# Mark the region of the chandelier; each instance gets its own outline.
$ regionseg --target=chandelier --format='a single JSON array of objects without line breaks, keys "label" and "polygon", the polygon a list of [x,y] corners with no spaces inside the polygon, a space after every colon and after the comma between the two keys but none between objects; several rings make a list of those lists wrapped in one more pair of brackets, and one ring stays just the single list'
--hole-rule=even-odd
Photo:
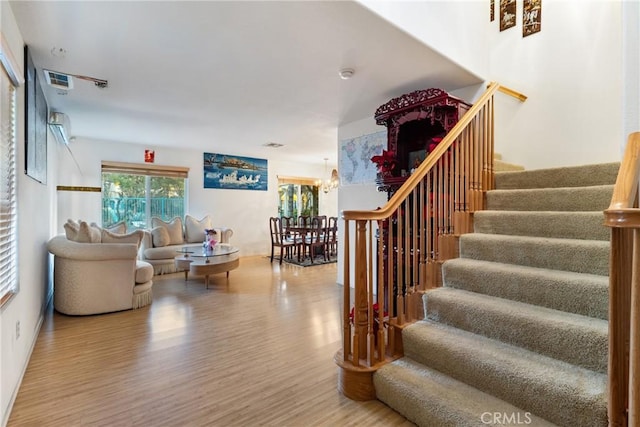
[{"label": "chandelier", "polygon": [[325,175],[330,177],[325,180],[318,180],[316,183],[319,188],[321,188],[324,193],[328,193],[328,192],[337,188],[339,184],[339,179],[337,170],[335,169],[332,170],[330,175],[328,175],[328,171],[327,164],[328,158],[325,158]]}]

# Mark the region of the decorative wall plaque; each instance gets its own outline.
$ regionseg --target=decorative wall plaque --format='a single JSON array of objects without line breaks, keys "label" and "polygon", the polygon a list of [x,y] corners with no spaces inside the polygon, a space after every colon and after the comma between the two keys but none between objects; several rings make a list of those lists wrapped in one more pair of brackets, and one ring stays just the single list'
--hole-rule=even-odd
[{"label": "decorative wall plaque", "polygon": [[516,0],[500,0],[500,31],[503,31],[512,27],[516,25]]},{"label": "decorative wall plaque", "polygon": [[541,0],[524,0],[523,7],[523,37],[539,32],[540,32],[541,28]]}]

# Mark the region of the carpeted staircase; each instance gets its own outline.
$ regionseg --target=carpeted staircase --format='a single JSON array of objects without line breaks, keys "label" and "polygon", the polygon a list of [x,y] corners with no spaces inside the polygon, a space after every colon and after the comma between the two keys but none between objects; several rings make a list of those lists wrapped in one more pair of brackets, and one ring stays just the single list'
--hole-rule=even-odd
[{"label": "carpeted staircase", "polygon": [[447,427],[511,425],[586,427],[607,425],[607,379],[609,230],[603,226],[603,210],[608,207],[619,167],[618,163],[565,168],[496,173],[496,190],[487,193],[487,210],[474,213],[474,233],[460,236],[460,257],[443,264],[443,286],[424,294],[425,318],[403,330],[404,357],[381,368],[373,377],[378,398],[420,426]]}]

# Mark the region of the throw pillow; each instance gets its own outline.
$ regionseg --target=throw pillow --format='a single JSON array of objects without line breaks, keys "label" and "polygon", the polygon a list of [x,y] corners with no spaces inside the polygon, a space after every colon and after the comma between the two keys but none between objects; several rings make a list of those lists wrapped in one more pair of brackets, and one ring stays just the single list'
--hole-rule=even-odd
[{"label": "throw pillow", "polygon": [[166,227],[160,226],[152,229],[151,231],[152,241],[153,247],[162,247],[170,245],[170,237]]},{"label": "throw pillow", "polygon": [[169,245],[184,244],[182,222],[179,216],[175,218],[169,222],[166,222],[156,217],[152,217],[151,224],[152,228],[161,226],[167,229],[170,240]]},{"label": "throw pillow", "polygon": [[[127,230],[126,229],[126,223],[125,221],[121,221],[119,222],[104,228],[106,230],[107,230],[112,233],[119,234],[126,234]],[[95,227],[102,231],[104,229],[96,224],[97,223],[92,222],[90,226]]]},{"label": "throw pillow", "polygon": [[141,230],[135,230],[129,233],[125,234],[114,233],[106,229],[102,229],[102,243],[134,243],[139,249],[143,236],[144,232]]},{"label": "throw pillow", "polygon": [[75,221],[71,219],[68,219],[68,220],[64,225],[65,234],[67,239],[75,242],[78,231],[79,225],[76,221]]},{"label": "throw pillow", "polygon": [[101,243],[101,232],[96,227],[92,227],[85,221],[80,221],[77,233],[75,237],[75,241],[79,243]]},{"label": "throw pillow", "polygon": [[188,243],[194,243],[203,242],[205,238],[206,229],[210,229],[213,227],[211,219],[209,215],[207,215],[199,221],[195,218],[187,214],[185,216],[185,238]]},{"label": "throw pillow", "polygon": [[98,229],[102,234],[102,230],[103,230],[101,226],[100,226],[96,223],[95,222],[91,222],[90,225],[92,227]]}]

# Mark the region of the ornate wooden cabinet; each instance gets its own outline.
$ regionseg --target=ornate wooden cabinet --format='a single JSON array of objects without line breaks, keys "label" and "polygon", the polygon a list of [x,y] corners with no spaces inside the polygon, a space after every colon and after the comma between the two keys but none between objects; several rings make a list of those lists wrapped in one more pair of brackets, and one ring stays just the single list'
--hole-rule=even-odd
[{"label": "ornate wooden cabinet", "polygon": [[[393,99],[378,108],[375,113],[376,123],[387,127],[387,149],[395,158],[396,167],[378,174],[376,182],[378,191],[386,191],[389,199],[406,180],[414,168],[418,166],[469,109],[471,105],[460,99],[452,96],[440,89],[430,88],[409,93]],[[409,235],[414,236],[418,242],[417,247],[406,247],[397,242],[399,234],[398,218],[395,214],[388,220],[383,221],[378,232],[379,241],[383,246],[383,276],[379,279],[386,283],[386,278],[392,277],[394,296],[406,294],[408,280],[400,284],[396,283],[398,277],[397,268],[403,269],[403,277],[414,277],[414,266],[437,256],[433,254],[420,254],[421,240],[431,238],[425,229],[409,230]],[[413,218],[406,219],[401,208],[400,212],[404,220],[404,227],[410,229],[414,223]],[[393,272],[389,276],[390,256],[398,262],[392,263]],[[406,256],[398,257],[400,251],[409,252],[409,263]],[[391,226],[394,242],[388,241]],[[435,224],[431,224],[432,234],[436,229]],[[413,256],[420,258],[415,263]],[[389,251],[390,245],[393,250]]]},{"label": "ornate wooden cabinet", "polygon": [[379,191],[386,191],[391,195],[406,179],[414,167],[422,161],[430,151],[431,144],[437,144],[468,110],[471,105],[460,99],[452,96],[440,89],[434,88],[412,92],[393,99],[378,108],[374,116],[376,123],[387,127],[387,150],[395,154],[396,166],[390,173],[379,174],[377,181]]}]

